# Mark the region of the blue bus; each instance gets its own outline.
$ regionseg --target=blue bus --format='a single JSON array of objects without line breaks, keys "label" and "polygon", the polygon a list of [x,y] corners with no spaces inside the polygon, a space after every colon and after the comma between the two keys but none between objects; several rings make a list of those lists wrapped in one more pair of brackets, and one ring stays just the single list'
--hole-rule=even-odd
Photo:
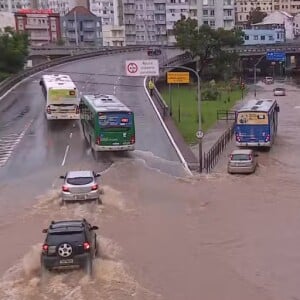
[{"label": "blue bus", "polygon": [[266,147],[270,148],[274,142],[275,137],[277,133],[278,123],[278,118],[279,108],[278,103],[274,100],[251,100],[246,103],[236,112],[235,119],[235,133],[236,145],[240,147],[247,146],[262,147]]}]

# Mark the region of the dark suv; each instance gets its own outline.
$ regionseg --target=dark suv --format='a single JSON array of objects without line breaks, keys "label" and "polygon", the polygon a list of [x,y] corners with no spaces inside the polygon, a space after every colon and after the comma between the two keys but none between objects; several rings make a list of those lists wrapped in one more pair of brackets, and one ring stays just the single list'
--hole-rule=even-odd
[{"label": "dark suv", "polygon": [[52,221],[48,229],[44,229],[42,233],[47,233],[45,241],[42,247],[41,261],[42,273],[45,271],[55,269],[61,269],[77,267],[83,268],[88,275],[92,275],[92,260],[97,255],[98,249],[96,233],[93,231],[99,228],[90,224],[84,219],[80,220]]},{"label": "dark suv", "polygon": [[154,47],[152,48],[148,48],[147,52],[148,56],[154,56],[161,55],[161,49]]}]

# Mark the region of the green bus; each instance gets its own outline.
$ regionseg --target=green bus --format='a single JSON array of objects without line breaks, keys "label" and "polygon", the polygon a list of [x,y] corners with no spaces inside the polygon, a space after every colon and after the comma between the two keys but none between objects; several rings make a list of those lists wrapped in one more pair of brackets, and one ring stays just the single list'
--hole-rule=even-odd
[{"label": "green bus", "polygon": [[135,130],[134,113],[117,98],[113,95],[101,95],[82,95],[80,102],[80,119],[84,135],[92,150],[97,151],[133,151],[135,148]]}]

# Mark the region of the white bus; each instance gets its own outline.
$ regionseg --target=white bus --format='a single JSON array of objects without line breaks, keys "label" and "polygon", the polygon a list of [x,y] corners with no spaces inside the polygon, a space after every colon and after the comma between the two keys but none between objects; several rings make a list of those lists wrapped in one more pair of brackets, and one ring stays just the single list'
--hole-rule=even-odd
[{"label": "white bus", "polygon": [[51,75],[43,75],[40,81],[41,87],[46,100],[45,113],[48,120],[59,119],[80,119],[79,108],[79,102],[80,100],[78,91],[76,86],[70,77],[71,76],[60,74],[55,74]]}]

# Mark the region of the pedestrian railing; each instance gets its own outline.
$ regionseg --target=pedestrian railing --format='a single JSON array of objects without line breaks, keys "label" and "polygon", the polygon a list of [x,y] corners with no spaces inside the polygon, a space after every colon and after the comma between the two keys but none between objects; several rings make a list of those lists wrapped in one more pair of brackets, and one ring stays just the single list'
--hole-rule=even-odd
[{"label": "pedestrian railing", "polygon": [[207,153],[203,153],[203,160],[204,168],[208,174],[211,170],[216,164],[218,160],[220,155],[224,150],[229,142],[231,141],[234,134],[234,124],[232,124],[223,134]]}]

